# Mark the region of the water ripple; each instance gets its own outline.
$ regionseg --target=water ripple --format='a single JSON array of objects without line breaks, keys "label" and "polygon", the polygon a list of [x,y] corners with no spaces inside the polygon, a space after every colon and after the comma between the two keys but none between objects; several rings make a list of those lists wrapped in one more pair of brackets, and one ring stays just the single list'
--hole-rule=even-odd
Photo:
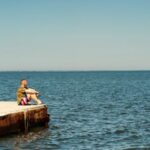
[{"label": "water ripple", "polygon": [[48,109],[51,116],[50,128],[47,131],[42,129],[29,132],[27,135],[15,135],[8,137],[0,138],[0,149],[11,149],[12,147],[17,150],[26,149],[38,149],[75,150],[79,149],[84,150],[98,149],[107,150],[146,150],[150,149],[150,107],[149,103],[150,97],[150,72],[12,72],[0,73],[0,99],[8,100],[11,99],[15,99],[15,92],[18,81],[22,78],[28,78],[31,87],[34,87],[41,92],[41,99],[48,105]]}]

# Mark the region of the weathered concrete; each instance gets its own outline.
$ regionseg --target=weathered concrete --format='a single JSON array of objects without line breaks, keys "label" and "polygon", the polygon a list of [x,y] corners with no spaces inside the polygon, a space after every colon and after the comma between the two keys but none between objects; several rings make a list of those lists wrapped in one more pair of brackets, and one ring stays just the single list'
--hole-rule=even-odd
[{"label": "weathered concrete", "polygon": [[40,105],[34,105],[18,106],[16,102],[10,101],[12,102],[8,102],[0,101],[0,136],[5,135],[12,133],[22,132],[22,131],[26,133],[30,129],[37,126],[43,126],[48,127],[49,117],[46,105],[42,104]]}]

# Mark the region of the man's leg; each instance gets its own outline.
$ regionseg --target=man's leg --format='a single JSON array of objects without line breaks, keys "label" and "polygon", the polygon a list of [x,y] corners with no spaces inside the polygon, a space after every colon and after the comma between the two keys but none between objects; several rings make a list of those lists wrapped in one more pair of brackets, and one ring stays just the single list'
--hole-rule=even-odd
[{"label": "man's leg", "polygon": [[26,95],[28,100],[30,101],[31,99],[31,94],[28,94]]},{"label": "man's leg", "polygon": [[37,104],[42,104],[41,100],[37,98],[36,94],[30,94],[30,99],[34,100]]}]

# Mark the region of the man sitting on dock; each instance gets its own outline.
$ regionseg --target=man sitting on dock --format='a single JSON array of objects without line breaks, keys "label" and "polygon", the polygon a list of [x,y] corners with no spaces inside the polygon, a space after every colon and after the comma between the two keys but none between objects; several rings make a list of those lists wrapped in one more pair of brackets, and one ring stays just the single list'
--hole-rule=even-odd
[{"label": "man sitting on dock", "polygon": [[33,89],[29,89],[27,84],[28,84],[26,79],[22,79],[20,82],[20,86],[17,91],[16,96],[17,94],[17,101],[18,105],[27,105],[29,101],[33,100],[37,103],[36,104],[40,105],[38,104],[42,104],[41,100],[40,100],[37,98],[39,93],[35,90]]}]

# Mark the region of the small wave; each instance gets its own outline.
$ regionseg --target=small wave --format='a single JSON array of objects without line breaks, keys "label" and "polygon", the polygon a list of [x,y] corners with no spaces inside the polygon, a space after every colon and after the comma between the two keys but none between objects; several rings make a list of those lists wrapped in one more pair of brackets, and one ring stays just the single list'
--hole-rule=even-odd
[{"label": "small wave", "polygon": [[120,127],[122,128],[119,128],[113,132],[116,134],[120,134],[124,133],[128,131],[126,128]]},{"label": "small wave", "polygon": [[150,147],[146,147],[140,148],[136,147],[138,148],[134,147],[136,148],[127,148],[122,150],[150,150]]}]

